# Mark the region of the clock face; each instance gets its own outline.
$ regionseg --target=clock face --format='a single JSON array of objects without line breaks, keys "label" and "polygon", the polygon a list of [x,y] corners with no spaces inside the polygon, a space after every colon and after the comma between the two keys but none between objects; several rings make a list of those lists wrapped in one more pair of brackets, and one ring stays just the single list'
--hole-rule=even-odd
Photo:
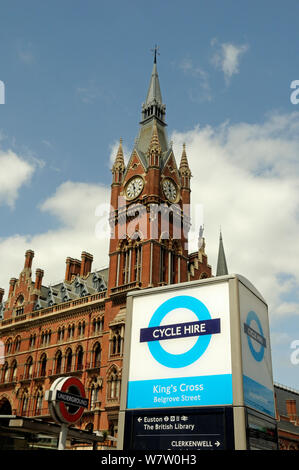
[{"label": "clock face", "polygon": [[163,190],[166,197],[169,201],[173,202],[176,200],[177,196],[177,189],[175,184],[169,179],[165,179],[163,182]]},{"label": "clock face", "polygon": [[127,183],[126,192],[125,190],[127,199],[133,199],[137,197],[142,191],[144,183],[142,178],[140,177],[136,177],[129,181],[128,185]]}]

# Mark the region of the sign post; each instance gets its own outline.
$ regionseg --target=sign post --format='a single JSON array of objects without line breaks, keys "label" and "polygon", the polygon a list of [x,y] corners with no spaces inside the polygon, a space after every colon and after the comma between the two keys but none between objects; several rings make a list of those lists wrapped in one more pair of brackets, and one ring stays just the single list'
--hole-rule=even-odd
[{"label": "sign post", "polygon": [[61,430],[59,438],[58,450],[64,450],[65,448],[68,430],[68,426],[75,423],[80,420],[85,408],[88,407],[88,400],[85,395],[84,387],[81,381],[75,377],[63,377],[55,380],[50,389],[46,393],[46,399],[48,402],[49,410],[52,417],[57,423],[61,424]]},{"label": "sign post", "polygon": [[[140,449],[144,437],[146,449],[245,449],[250,448],[250,425],[253,421],[251,411],[258,414],[258,418],[275,427],[273,381],[267,304],[261,295],[249,281],[240,275],[229,275],[130,293],[127,299],[127,315],[118,445],[119,449]],[[277,447],[277,438],[272,428],[268,443],[271,448]]]}]

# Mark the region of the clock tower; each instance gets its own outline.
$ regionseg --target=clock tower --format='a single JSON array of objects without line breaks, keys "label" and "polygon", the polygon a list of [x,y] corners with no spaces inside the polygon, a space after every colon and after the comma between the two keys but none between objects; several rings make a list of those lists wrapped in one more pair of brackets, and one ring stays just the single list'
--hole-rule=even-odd
[{"label": "clock tower", "polygon": [[168,284],[177,283],[199,278],[202,270],[200,264],[205,264],[206,277],[212,275],[204,251],[190,258],[188,252],[188,233],[190,226],[190,185],[191,173],[184,144],[179,166],[177,165],[172,146],[168,141],[165,122],[166,107],[163,103],[157,69],[156,52],[146,100],[142,105],[142,112],[139,133],[129,160],[125,165],[121,139],[112,169],[111,204],[110,222],[112,234],[109,253],[110,261],[108,291],[110,295],[123,293],[132,289],[155,287]]}]

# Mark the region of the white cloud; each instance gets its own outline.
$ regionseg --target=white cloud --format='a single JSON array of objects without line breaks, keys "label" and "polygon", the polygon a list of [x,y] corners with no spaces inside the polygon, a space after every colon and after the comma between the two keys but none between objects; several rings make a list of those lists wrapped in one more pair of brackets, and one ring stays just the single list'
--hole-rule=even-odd
[{"label": "white cloud", "polygon": [[294,296],[299,287],[299,267],[298,263],[299,251],[298,237],[299,231],[299,165],[298,161],[299,147],[298,131],[299,113],[285,115],[269,115],[261,125],[243,123],[232,125],[226,123],[216,128],[208,126],[202,128],[198,127],[186,133],[174,132],[172,138],[176,155],[180,155],[182,142],[186,142],[188,158],[194,179],[191,180],[193,212],[197,203],[203,204],[206,245],[206,250],[215,273],[217,258],[220,224],[222,229],[229,271],[243,274],[258,288],[269,303],[272,316],[293,315],[299,311],[299,302]]},{"label": "white cloud", "polygon": [[225,79],[227,84],[229,83],[232,76],[239,73],[239,68],[240,60],[243,54],[248,50],[248,44],[240,45],[235,45],[231,43],[223,43],[219,45],[217,40],[213,39],[211,42],[212,47],[217,46],[217,50],[212,58],[212,64],[223,71]]},{"label": "white cloud", "polygon": [[7,205],[13,208],[21,187],[25,184],[29,182],[35,170],[35,162],[30,163],[10,150],[6,151],[0,151],[0,205]]},{"label": "white cloud", "polygon": [[100,218],[95,215],[96,206],[109,202],[110,192],[108,187],[83,183],[67,182],[59,186],[54,194],[41,204],[40,210],[56,217],[61,223],[61,228],[34,235],[20,236],[16,235],[0,240],[0,252],[1,266],[6,267],[0,271],[0,286],[5,288],[7,295],[9,278],[18,276],[23,267],[25,250],[33,249],[35,253],[33,264],[33,272],[38,268],[42,268],[45,273],[43,283],[47,284],[63,280],[65,272],[65,261],[68,256],[80,259],[82,251],[87,251],[94,255],[93,269],[108,266],[108,257],[109,241],[107,237],[96,236],[95,228]]},{"label": "white cloud", "polygon": [[197,79],[199,84],[199,88],[189,90],[189,94],[191,101],[195,102],[210,101],[212,100],[211,90],[209,80],[209,75],[207,71],[197,64],[196,64],[189,58],[185,58],[180,62],[179,67],[185,74],[193,77]]}]

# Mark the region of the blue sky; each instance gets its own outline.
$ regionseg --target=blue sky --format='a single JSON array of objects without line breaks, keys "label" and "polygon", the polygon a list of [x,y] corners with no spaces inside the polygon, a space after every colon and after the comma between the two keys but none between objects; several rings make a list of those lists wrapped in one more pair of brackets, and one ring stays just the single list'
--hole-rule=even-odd
[{"label": "blue sky", "polygon": [[94,237],[95,207],[109,196],[111,160],[120,136],[128,155],[137,136],[142,104],[145,98],[152,66],[151,47],[159,44],[158,68],[168,127],[169,138],[173,140],[178,159],[185,140],[192,173],[193,202],[204,206],[206,249],[211,264],[215,267],[220,224],[222,228],[229,270],[246,275],[265,296],[270,306],[274,375],[276,381],[299,389],[299,365],[290,363],[291,343],[299,338],[298,257],[299,107],[290,102],[291,82],[299,78],[298,1],[262,1],[133,1],[11,1],[1,2],[0,29],[0,79],[5,85],[5,104],[0,106],[0,283],[7,291],[9,278],[17,275],[22,268],[25,249],[35,250],[34,267],[45,269],[45,283],[63,279],[66,256],[79,257],[82,250],[92,251],[95,259],[94,267],[107,265],[107,242]]}]

